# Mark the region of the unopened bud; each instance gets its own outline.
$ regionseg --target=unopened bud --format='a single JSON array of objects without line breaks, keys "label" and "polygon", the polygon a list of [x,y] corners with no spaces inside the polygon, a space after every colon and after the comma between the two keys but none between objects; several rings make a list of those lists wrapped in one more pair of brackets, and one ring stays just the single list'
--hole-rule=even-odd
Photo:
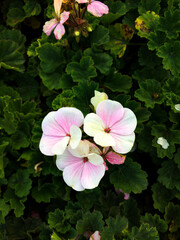
[{"label": "unopened bud", "polygon": [[93,30],[91,26],[88,26],[87,28],[88,32],[92,32],[92,30]]},{"label": "unopened bud", "polygon": [[78,31],[74,31],[74,35],[78,37],[80,34],[81,33],[77,30]]}]

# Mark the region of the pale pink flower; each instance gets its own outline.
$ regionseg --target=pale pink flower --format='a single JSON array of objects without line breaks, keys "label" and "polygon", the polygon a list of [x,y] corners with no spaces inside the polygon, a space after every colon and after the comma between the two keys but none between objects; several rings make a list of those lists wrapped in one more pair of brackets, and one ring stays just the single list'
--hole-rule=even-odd
[{"label": "pale pink flower", "polygon": [[94,138],[94,142],[103,147],[112,146],[113,150],[118,153],[125,154],[131,150],[133,146],[135,140],[135,136],[134,131],[137,124],[137,120],[135,114],[131,110],[127,108],[123,108],[123,106],[118,102],[110,100],[104,100],[97,105],[96,114],[92,113],[88,114],[85,118],[84,123],[84,129],[85,133]]},{"label": "pale pink flower", "polygon": [[54,0],[54,6],[55,12],[57,17],[46,22],[45,23],[44,27],[43,25],[43,30],[47,36],[49,36],[55,27],[54,34],[56,38],[56,39],[60,40],[65,33],[65,29],[63,25],[63,23],[67,21],[69,17],[70,12],[64,11],[64,12],[60,14],[61,7],[62,3],[62,0]]},{"label": "pale pink flower", "polygon": [[100,233],[99,235],[99,231],[95,231],[90,237],[89,240],[100,240],[101,238]]},{"label": "pale pink flower", "polygon": [[63,176],[64,180],[68,186],[72,187],[74,190],[78,191],[82,191],[85,189],[92,189],[98,186],[99,183],[105,173],[105,169],[104,162],[103,158],[98,154],[99,150],[94,147],[95,145],[86,140],[85,140],[80,142],[80,143],[76,149],[73,149],[69,146],[63,154],[57,156],[56,164],[58,168],[59,169],[63,171]]},{"label": "pale pink flower", "polygon": [[79,3],[88,3],[87,10],[89,12],[93,15],[97,17],[101,17],[103,14],[107,14],[109,13],[109,9],[108,6],[103,3],[99,1],[91,0],[75,0]]},{"label": "pale pink flower", "polygon": [[42,153],[48,156],[58,155],[62,154],[65,150],[68,144],[73,148],[76,148],[80,142],[82,134],[82,133],[79,127],[81,127],[83,123],[84,119],[84,117],[81,111],[75,108],[69,107],[65,107],[58,110],[59,111],[54,111],[47,114],[42,123],[42,127],[43,133],[39,146]]},{"label": "pale pink flower", "polygon": [[120,189],[116,190],[115,190],[117,194],[122,193],[124,194],[124,200],[128,200],[130,198],[130,194],[129,193],[125,193]]}]

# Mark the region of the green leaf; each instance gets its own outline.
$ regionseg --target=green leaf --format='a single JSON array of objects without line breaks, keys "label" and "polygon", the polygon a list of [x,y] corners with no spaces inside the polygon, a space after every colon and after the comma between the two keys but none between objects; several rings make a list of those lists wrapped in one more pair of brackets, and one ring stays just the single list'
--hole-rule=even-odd
[{"label": "green leaf", "polygon": [[147,180],[147,173],[141,169],[141,165],[137,163],[132,161],[130,158],[128,160],[127,157],[124,164],[119,166],[118,170],[114,171],[110,176],[110,182],[114,185],[115,189],[121,189],[123,192],[128,193],[132,192],[136,193],[140,193],[147,188],[148,183]]},{"label": "green leaf", "polygon": [[80,63],[76,62],[72,62],[67,65],[66,70],[67,74],[71,74],[73,81],[76,82],[84,81],[89,80],[92,78],[97,76],[96,70],[94,66],[93,67],[94,63],[91,57],[89,56],[83,56],[80,61]]},{"label": "green leaf", "polygon": [[158,181],[163,184],[166,188],[171,189],[177,188],[180,192],[180,170],[177,166],[172,160],[167,160],[169,161],[165,161],[162,163],[162,167],[158,170],[159,178],[158,176]]},{"label": "green leaf", "polygon": [[62,107],[74,107],[74,103],[73,102],[74,96],[72,90],[65,90],[55,98],[52,102],[52,108],[55,110],[57,110],[61,108]]},{"label": "green leaf", "polygon": [[18,51],[21,53],[24,53],[25,52],[25,48],[24,43],[25,45],[26,37],[18,30],[14,30],[16,29],[11,30],[5,29],[5,30],[1,32],[0,39],[1,40],[9,40],[18,44],[18,48],[15,50]]},{"label": "green leaf", "polygon": [[32,196],[36,201],[36,202],[40,203],[41,202],[49,203],[51,199],[51,198],[55,198],[56,196],[55,188],[53,184],[51,183],[45,183],[40,185],[40,184],[32,189]]},{"label": "green leaf", "polygon": [[109,217],[106,221],[107,226],[100,232],[100,237],[101,235],[102,240],[108,240],[119,239],[123,234],[123,230],[126,230],[128,227],[128,222],[127,218],[119,216],[117,216],[116,219],[111,217]]},{"label": "green leaf", "polygon": [[154,227],[149,227],[151,226],[147,223],[142,223],[142,224],[139,228],[135,227],[132,228],[132,232],[130,234],[130,239],[137,240],[159,240],[159,237],[157,229]]},{"label": "green leaf", "polygon": [[160,83],[154,79],[148,79],[145,81],[140,83],[140,89],[136,90],[135,93],[135,97],[136,97],[140,100],[144,102],[145,102],[146,107],[154,108],[155,103],[156,104],[160,104],[163,103],[164,99],[164,97],[162,93],[162,88]]},{"label": "green leaf", "polygon": [[48,215],[48,222],[49,226],[51,229],[55,229],[56,231],[61,233],[65,233],[71,229],[71,226],[67,221],[63,211],[62,211],[58,209],[57,208],[54,212],[50,212]]},{"label": "green leaf", "polygon": [[176,232],[180,227],[180,206],[178,205],[174,205],[171,201],[166,208],[165,210],[165,214],[164,216],[165,220],[168,224],[171,223],[170,228],[169,226],[169,231],[172,232]]},{"label": "green leaf", "polygon": [[100,50],[94,50],[93,48],[89,48],[85,50],[84,53],[85,56],[89,56],[92,57],[93,61],[94,61],[94,65],[102,74],[106,74],[108,73],[113,62],[113,60],[111,56],[106,53],[104,53]]},{"label": "green leaf", "polygon": [[162,58],[163,58],[163,63],[164,69],[169,70],[171,71],[173,75],[179,74],[180,72],[180,60],[179,62],[180,54],[180,41],[173,41],[171,42],[167,42],[157,50],[157,55]]},{"label": "green leaf", "polygon": [[148,50],[147,46],[144,46],[140,48],[138,54],[139,58],[138,60],[141,66],[146,66],[152,68],[153,68],[157,65],[161,65],[161,61],[154,52]]},{"label": "green leaf", "polygon": [[27,196],[29,193],[32,186],[32,182],[29,176],[28,170],[23,170],[19,169],[16,173],[11,176],[9,180],[9,186],[13,189],[14,189],[17,196],[21,198]]},{"label": "green leaf", "polygon": [[109,41],[109,30],[103,26],[99,25],[98,25],[93,32],[92,32],[90,36],[91,42],[92,44],[101,45]]},{"label": "green leaf", "polygon": [[12,189],[10,188],[8,188],[5,193],[4,196],[4,198],[5,202],[9,201],[10,203],[11,208],[14,210],[14,213],[17,218],[21,216],[21,214],[22,216],[25,208],[25,207],[23,203],[24,202],[28,199],[26,197],[20,198],[17,196],[16,195]]},{"label": "green leaf", "polygon": [[164,32],[158,31],[154,31],[156,32],[151,32],[148,36],[149,42],[147,43],[149,50],[153,51],[154,50],[156,49],[157,50],[163,45],[166,40],[166,36]]},{"label": "green leaf", "polygon": [[94,90],[98,90],[99,86],[98,83],[97,83],[93,81],[82,81],[78,83],[78,86],[73,87],[73,92],[75,96],[74,99],[74,103],[75,107],[76,107],[82,111],[84,115],[85,115],[90,112],[91,108],[90,107],[90,100],[94,95]]},{"label": "green leaf", "polygon": [[156,214],[155,215],[149,214],[151,213],[146,213],[145,216],[141,217],[141,221],[145,223],[147,223],[152,227],[156,227],[159,232],[166,232],[168,228],[168,226],[164,220],[160,218],[160,216]]},{"label": "green leaf", "polygon": [[155,13],[159,13],[160,7],[161,9],[160,4],[161,0],[141,0],[140,5],[139,3],[138,10],[139,14],[142,14],[146,12],[147,11],[154,11]]},{"label": "green leaf", "polygon": [[180,10],[175,9],[177,10],[173,11],[169,11],[171,10],[165,12],[165,16],[160,18],[159,25],[158,29],[165,32],[168,38],[171,39],[176,39],[178,36],[179,31],[180,33]]},{"label": "green leaf", "polygon": [[160,212],[164,212],[166,205],[167,207],[168,202],[174,198],[174,196],[173,192],[169,190],[159,183],[154,183],[156,184],[152,185],[152,189],[151,187],[153,193],[152,195],[154,203],[154,208],[159,210]]},{"label": "green leaf", "polygon": [[8,204],[7,205],[3,199],[0,199],[0,223],[5,223],[5,218],[8,214],[10,210],[10,206]]},{"label": "green leaf", "polygon": [[0,144],[0,178],[3,178],[4,176],[4,164],[3,159],[5,154],[4,153],[6,146],[9,145],[9,142],[5,141],[1,141],[3,142]]},{"label": "green leaf", "polygon": [[25,4],[23,8],[26,14],[26,16],[30,16],[39,15],[41,11],[41,7],[39,3],[38,4],[37,0],[24,0],[25,2]]},{"label": "green leaf", "polygon": [[7,69],[11,69],[16,71],[23,72],[24,70],[24,65],[23,67],[24,59],[23,55],[19,52],[18,53],[19,46],[18,44],[9,40],[0,40],[0,68],[2,67]]},{"label": "green leaf", "polygon": [[65,209],[66,215],[68,219],[69,219],[71,224],[76,224],[78,220],[82,219],[83,215],[83,212],[80,206],[79,202],[75,202],[75,203],[71,201],[68,201],[68,202]]},{"label": "green leaf", "polygon": [[177,152],[174,156],[174,161],[177,165],[178,163],[178,167],[180,170],[180,148],[178,148]]},{"label": "green leaf", "polygon": [[132,86],[132,81],[130,77],[126,75],[122,75],[121,73],[113,73],[113,75],[107,77],[105,82],[104,85],[104,86],[108,88],[114,92],[122,92],[126,93],[129,92],[129,91]]},{"label": "green leaf", "polygon": [[104,25],[109,25],[116,20],[122,16],[126,14],[127,11],[126,4],[122,2],[118,1],[118,2],[109,1],[107,2],[106,3],[109,8],[109,13],[107,15],[103,15],[100,20]]},{"label": "green leaf", "polygon": [[83,234],[86,231],[90,231],[95,232],[97,230],[101,231],[103,227],[104,223],[102,214],[98,211],[95,211],[91,213],[90,212],[86,212],[83,216],[83,219],[78,221],[76,225],[76,228],[79,234]]},{"label": "green leaf", "polygon": [[12,136],[12,145],[13,149],[19,150],[19,149],[28,147],[30,143],[30,142],[27,135],[22,131],[15,131],[17,132],[13,135]]},{"label": "green leaf", "polygon": [[10,8],[7,15],[7,24],[12,27],[13,27],[17,24],[21,22],[25,19],[26,15],[23,9],[19,7],[20,8],[14,7],[16,8]]}]

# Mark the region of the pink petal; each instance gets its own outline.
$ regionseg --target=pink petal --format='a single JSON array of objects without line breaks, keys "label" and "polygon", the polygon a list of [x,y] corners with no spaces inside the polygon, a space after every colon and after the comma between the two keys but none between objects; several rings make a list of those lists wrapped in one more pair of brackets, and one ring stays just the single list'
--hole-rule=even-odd
[{"label": "pink petal", "polygon": [[114,124],[122,119],[124,114],[124,109],[122,105],[119,102],[110,100],[105,100],[101,102],[97,105],[96,113],[102,120],[106,128],[111,128]]},{"label": "pink petal", "polygon": [[55,118],[59,125],[64,129],[67,134],[70,134],[70,129],[72,125],[74,125],[80,128],[83,123],[84,119],[83,115],[81,111],[75,108],[71,107],[63,107],[65,108],[60,108],[56,113]]},{"label": "pink petal", "polygon": [[96,166],[90,163],[91,162],[86,162],[84,165],[84,166],[81,179],[82,186],[86,189],[92,189],[98,186],[99,183],[101,179],[104,175],[105,173],[105,166],[103,164],[99,166]]},{"label": "pink petal", "polygon": [[114,151],[119,153],[121,154],[125,154],[129,152],[132,148],[134,144],[135,138],[135,134],[133,133],[129,135],[125,136],[122,136],[117,134],[112,133],[111,136],[114,137],[115,143],[116,141],[116,145],[112,147]]},{"label": "pink petal", "polygon": [[104,14],[108,14],[109,13],[109,9],[107,5],[104,4],[99,1],[92,1],[90,4],[89,3],[87,8],[88,12],[89,12],[95,16],[100,17]]},{"label": "pink petal", "polygon": [[115,133],[121,135],[130,135],[135,129],[137,125],[137,120],[135,115],[130,109],[126,108],[124,108],[124,114],[122,119],[114,124],[111,128],[111,132],[109,133]]},{"label": "pink petal", "polygon": [[57,19],[52,19],[49,21],[45,22],[45,25],[43,26],[43,30],[46,35],[49,36],[50,35],[52,31],[58,23]]},{"label": "pink petal", "polygon": [[45,117],[42,122],[42,128],[43,132],[45,135],[54,136],[58,136],[62,137],[66,136],[66,134],[63,128],[59,125],[55,119],[56,112],[54,111],[49,113],[45,116]]},{"label": "pink petal", "polygon": [[60,16],[60,23],[62,24],[68,20],[70,12],[64,11]]},{"label": "pink petal", "polygon": [[105,170],[108,170],[108,168],[105,162],[103,163],[105,167]]},{"label": "pink petal", "polygon": [[122,164],[123,164],[125,160],[125,157],[127,156],[121,156],[120,154],[110,151],[112,152],[107,153],[105,157],[106,157],[107,161],[112,164],[119,164],[117,165]]},{"label": "pink petal", "polygon": [[124,193],[124,199],[127,200],[130,198],[130,194],[126,193]]},{"label": "pink petal", "polygon": [[82,174],[84,166],[84,165],[83,161],[78,161],[80,162],[77,162],[68,166],[66,166],[63,172],[63,176],[64,180],[65,181],[67,185],[71,187],[77,191],[83,191],[84,189],[84,188],[81,183]]},{"label": "pink petal", "polygon": [[55,145],[60,141],[64,138],[63,137],[57,136],[48,136],[44,134],[43,134],[40,141],[39,147],[41,152],[45,155],[49,156],[53,156],[55,154],[52,151],[52,150],[54,146]]},{"label": "pink petal", "polygon": [[65,29],[63,25],[60,23],[56,26],[56,27],[54,31],[54,34],[56,39],[60,40],[65,33]]},{"label": "pink petal", "polygon": [[54,0],[54,6],[55,12],[58,18],[60,17],[60,9],[61,11],[62,0]]},{"label": "pink petal", "polygon": [[99,235],[99,231],[95,231],[90,237],[89,240],[100,240],[101,238],[100,233]]},{"label": "pink petal", "polygon": [[56,166],[57,164],[58,169],[62,170],[66,167],[71,165],[75,163],[81,163],[82,161],[82,159],[74,156],[66,149],[64,153],[61,155],[57,155],[56,162]]}]

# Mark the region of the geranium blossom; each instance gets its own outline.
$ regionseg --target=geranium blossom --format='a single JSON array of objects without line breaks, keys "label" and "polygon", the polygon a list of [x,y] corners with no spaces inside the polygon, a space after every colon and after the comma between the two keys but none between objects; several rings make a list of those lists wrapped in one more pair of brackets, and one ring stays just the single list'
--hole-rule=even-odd
[{"label": "geranium blossom", "polygon": [[79,3],[88,3],[87,10],[89,12],[93,15],[97,17],[101,17],[103,14],[107,14],[109,13],[109,9],[108,6],[103,3],[99,1],[91,0],[75,0]]},{"label": "geranium blossom", "polygon": [[103,147],[112,146],[113,150],[119,153],[124,154],[130,151],[133,145],[135,140],[135,136],[134,131],[137,124],[137,120],[135,114],[131,110],[127,108],[123,108],[123,106],[118,102],[110,100],[104,100],[97,105],[96,114],[92,113],[88,114],[85,118],[84,123],[84,129],[85,133],[94,138],[95,143]]},{"label": "geranium blossom", "polygon": [[76,149],[73,149],[69,146],[63,154],[57,156],[56,164],[58,168],[59,169],[63,171],[63,178],[67,185],[71,187],[77,191],[82,191],[85,189],[92,189],[98,186],[99,183],[101,179],[104,176],[105,172],[104,159],[98,154],[99,150],[94,147],[95,145],[86,140],[80,142],[80,143]]},{"label": "geranium blossom", "polygon": [[68,20],[69,16],[70,13],[66,11],[60,14],[61,7],[62,3],[62,0],[54,0],[54,6],[55,12],[57,17],[46,22],[45,23],[44,27],[43,25],[43,30],[47,36],[49,36],[55,27],[54,34],[56,38],[56,39],[60,40],[65,33],[65,29],[63,25],[63,23],[64,23]]},{"label": "geranium blossom", "polygon": [[99,235],[99,231],[95,231],[90,237],[89,240],[100,240],[101,238],[100,233]]},{"label": "geranium blossom", "polygon": [[70,107],[65,107],[58,110],[59,111],[54,111],[47,114],[42,123],[42,127],[43,133],[42,137],[40,141],[40,146],[39,146],[42,153],[49,156],[62,154],[65,150],[68,144],[73,148],[76,148],[80,142],[82,134],[82,133],[79,127],[81,127],[83,123],[84,119],[84,117],[80,110]]}]

